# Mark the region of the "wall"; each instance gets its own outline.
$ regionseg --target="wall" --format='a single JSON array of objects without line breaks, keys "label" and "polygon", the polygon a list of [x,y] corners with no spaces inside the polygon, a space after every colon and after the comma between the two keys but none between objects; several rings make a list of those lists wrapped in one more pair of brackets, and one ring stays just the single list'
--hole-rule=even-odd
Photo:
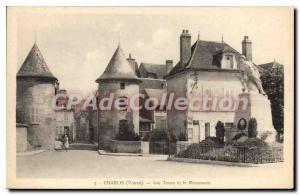
[{"label": "wall", "polygon": [[[187,118],[187,112],[185,111],[174,111],[172,107],[172,110],[167,110],[167,128],[169,132],[173,132],[178,138],[181,132],[185,132],[186,127],[185,126],[185,122]],[[177,97],[186,97],[187,86],[187,75],[185,74],[180,74],[175,77],[169,78],[167,81],[167,92],[169,96],[172,93],[174,93],[174,102]]]},{"label": "wall", "polygon": [[[128,122],[129,130],[131,130],[138,134],[139,134],[139,110],[120,111],[113,109],[112,110],[100,111],[99,114],[99,123],[100,143],[100,148],[108,148],[111,140],[115,138],[115,137],[119,131],[119,120],[127,120]],[[114,100],[120,97],[125,96],[130,100],[131,96],[139,94],[139,85],[136,83],[121,81],[126,83],[125,89],[120,89],[120,81],[111,81],[109,82],[100,83],[98,88],[99,92],[99,98],[100,100],[106,97],[109,97],[110,93],[114,93]],[[136,103],[138,107],[139,104],[139,99],[138,97]]]},{"label": "wall", "polygon": [[112,140],[110,146],[110,148],[112,152],[121,153],[140,153],[142,152],[141,141],[122,141]]},{"label": "wall", "polygon": [[[234,99],[238,98],[238,96],[242,91],[242,84],[240,80],[240,73],[237,71],[199,71],[195,72],[188,72],[188,96],[190,99],[195,98],[202,98],[206,96],[218,101],[216,101],[219,105],[221,99],[225,97],[229,98]],[[205,123],[209,125],[210,132],[209,136],[216,136],[216,132],[215,127],[217,122],[220,121],[224,123],[233,123],[235,111],[233,110],[222,110],[217,105],[215,110],[211,102],[211,106],[208,106],[209,110],[203,110],[203,107],[198,110],[193,110],[189,109],[188,116],[189,121],[188,122],[187,128],[188,135],[192,134],[196,134],[200,138],[198,139],[189,140],[191,143],[200,141],[205,139]],[[196,73],[198,81],[195,84],[195,73]],[[235,101],[231,101],[233,102],[232,107],[233,109]],[[198,128],[200,132],[195,132]]]},{"label": "wall", "polygon": [[19,152],[24,152],[26,151],[28,146],[27,135],[27,125],[25,125],[17,124],[16,127],[16,151]]},{"label": "wall", "polygon": [[[52,102],[52,98],[54,97],[55,93],[54,85],[54,81],[48,81],[44,79],[30,78],[24,79],[17,79],[17,123],[21,123],[28,124],[28,139],[29,143],[33,146],[39,146],[45,149],[53,149],[54,145],[55,137],[54,112],[51,106]],[[34,115],[36,120],[31,120],[30,116]]]}]

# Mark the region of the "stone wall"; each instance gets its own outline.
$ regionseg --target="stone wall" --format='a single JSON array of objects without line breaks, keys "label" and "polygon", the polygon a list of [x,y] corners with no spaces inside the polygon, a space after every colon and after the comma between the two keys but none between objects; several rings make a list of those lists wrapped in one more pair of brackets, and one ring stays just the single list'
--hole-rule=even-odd
[{"label": "stone wall", "polygon": [[17,79],[17,111],[16,109],[17,117],[17,123],[23,123],[28,124],[28,140],[31,145],[35,147],[41,147],[47,149],[53,149],[55,138],[55,122],[54,111],[51,106],[53,98],[55,94],[54,82],[42,79],[36,78],[28,78],[24,79]]},{"label": "stone wall", "polygon": [[111,143],[110,148],[112,152],[121,153],[142,153],[142,146],[141,141],[122,141],[112,140]]},{"label": "stone wall", "polygon": [[24,152],[26,151],[28,147],[27,134],[27,125],[19,124],[17,124],[16,127],[16,151],[19,152]]},{"label": "stone wall", "polygon": [[[119,131],[119,120],[128,120],[128,130],[133,131],[138,134],[139,132],[139,110],[126,110],[122,111],[113,109],[111,110],[104,110],[99,112],[99,130],[100,136],[99,140],[101,148],[109,148],[110,143],[115,137]],[[123,81],[112,81],[108,82],[100,83],[98,88],[100,96],[99,94],[100,103],[103,98],[109,97],[110,93],[114,94],[114,100],[124,96],[128,98],[129,101],[132,96],[139,94],[139,85],[136,83],[127,82]],[[120,89],[120,82],[125,82],[125,89]],[[137,107],[139,104],[139,98],[137,98]]]},{"label": "stone wall", "polygon": [[[173,132],[178,138],[181,132],[185,132],[186,127],[185,126],[185,122],[187,119],[187,112],[185,111],[181,111],[167,110],[167,128],[169,132]],[[187,78],[185,74],[181,74],[175,77],[167,79],[167,92],[169,96],[172,93],[174,93],[174,100],[178,97],[186,97],[187,87]]]}]

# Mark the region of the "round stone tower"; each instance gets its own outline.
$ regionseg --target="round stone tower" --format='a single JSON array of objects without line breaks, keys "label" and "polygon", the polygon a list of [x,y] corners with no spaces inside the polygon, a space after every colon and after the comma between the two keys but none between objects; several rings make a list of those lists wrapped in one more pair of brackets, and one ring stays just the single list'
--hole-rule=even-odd
[{"label": "round stone tower", "polygon": [[50,71],[37,45],[34,44],[19,71],[17,74],[17,96],[16,115],[17,123],[28,124],[28,135],[27,139],[31,147],[39,147],[47,149],[54,149],[55,134],[54,121],[55,120],[54,111],[52,108],[52,99],[55,95],[57,80]]},{"label": "round stone tower", "polygon": [[[137,135],[139,132],[139,109],[134,109],[129,105],[132,98],[137,108],[139,105],[139,97],[138,99],[140,81],[131,67],[119,45],[104,72],[96,81],[98,84],[98,102],[100,106],[99,113],[99,124],[98,128],[99,132],[99,144],[100,148],[106,149],[110,147],[111,140],[114,140],[118,133],[125,133],[129,131],[134,131]],[[112,100],[111,108],[108,99],[110,96]],[[114,106],[118,103],[118,107]]]}]

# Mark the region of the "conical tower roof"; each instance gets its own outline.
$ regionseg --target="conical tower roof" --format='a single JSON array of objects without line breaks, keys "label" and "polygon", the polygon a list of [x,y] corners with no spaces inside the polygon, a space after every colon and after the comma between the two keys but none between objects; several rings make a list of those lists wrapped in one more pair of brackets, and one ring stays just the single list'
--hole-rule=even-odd
[{"label": "conical tower roof", "polygon": [[139,81],[139,80],[135,73],[128,62],[121,48],[120,44],[119,44],[108,65],[103,73],[96,81],[97,82],[99,82],[103,80],[124,80]]},{"label": "conical tower roof", "polygon": [[39,49],[36,43],[35,43],[30,51],[20,69],[17,74],[17,77],[35,77],[52,79],[57,80],[57,78],[53,76],[53,75],[49,69]]}]

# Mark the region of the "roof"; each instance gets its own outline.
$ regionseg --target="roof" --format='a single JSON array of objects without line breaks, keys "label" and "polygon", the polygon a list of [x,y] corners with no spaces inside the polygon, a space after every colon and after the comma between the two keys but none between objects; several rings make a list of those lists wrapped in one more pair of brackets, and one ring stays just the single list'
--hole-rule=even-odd
[{"label": "roof", "polygon": [[26,58],[20,69],[17,74],[17,77],[31,77],[48,78],[52,79],[57,80],[57,78],[53,76],[44,59],[36,43],[34,43],[34,44]]},{"label": "roof", "polygon": [[160,99],[161,100],[163,95],[166,91],[167,90],[159,89],[152,89],[146,88],[145,91],[148,96],[148,97],[152,98],[156,98],[160,103]]},{"label": "roof", "polygon": [[156,75],[156,78],[160,78],[160,79],[167,75],[166,70],[166,65],[164,64],[160,64],[146,63],[142,62],[139,68],[140,76],[143,77],[148,77],[147,73],[148,74],[152,74]]},{"label": "roof", "polygon": [[239,57],[243,54],[241,54],[224,42],[219,42],[209,41],[197,40],[193,45],[191,48],[191,56],[187,63],[183,64],[179,61],[174,68],[170,71],[169,75],[173,75],[182,71],[190,69],[221,69],[216,60],[215,61],[215,56],[221,53],[231,52]]},{"label": "roof", "polygon": [[141,82],[142,81],[140,85],[140,90],[142,90],[146,88],[159,89],[160,89],[164,86],[166,86],[166,80],[162,79],[158,79],[146,78],[140,78]]},{"label": "roof", "polygon": [[126,80],[139,81],[139,80],[132,68],[125,57],[124,53],[119,44],[109,63],[104,72],[96,81],[97,82],[99,82],[103,80]]},{"label": "roof", "polygon": [[127,59],[127,60],[129,64],[135,73],[137,77],[141,77],[140,76],[138,68],[138,65],[136,61],[134,60],[136,59],[128,58]]},{"label": "roof", "polygon": [[283,66],[283,65],[279,63],[274,60],[274,61],[269,63],[261,64],[258,66],[264,69],[280,68],[284,67]]}]

